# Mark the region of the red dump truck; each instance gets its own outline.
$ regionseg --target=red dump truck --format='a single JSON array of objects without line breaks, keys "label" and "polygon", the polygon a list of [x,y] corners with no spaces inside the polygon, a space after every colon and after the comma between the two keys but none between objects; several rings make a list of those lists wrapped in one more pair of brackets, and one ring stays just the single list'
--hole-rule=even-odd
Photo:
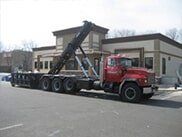
[{"label": "red dump truck", "polygon": [[[104,60],[102,59],[100,63],[100,77],[96,72],[93,66],[81,46],[81,44],[86,37],[92,29],[94,25],[92,22],[85,21],[83,26],[80,31],[79,31],[68,45],[52,68],[48,73],[12,73],[11,84],[13,86],[17,85],[23,87],[35,88],[40,89],[47,91],[51,91],[56,92],[73,94],[78,92],[82,89],[90,90],[92,89],[99,90],[103,90],[106,92],[114,93],[119,95],[123,101],[132,102],[138,102],[143,98],[147,99],[152,97],[154,93],[155,85],[155,74],[148,70],[144,68],[138,68],[132,67],[132,60],[129,58],[122,55],[112,55],[105,58]],[[60,73],[60,71],[67,62],[72,56],[74,56],[84,75],[65,75]],[[92,71],[94,75],[89,76],[87,71],[85,70],[83,65],[76,54],[76,49],[80,49],[84,57]]]}]

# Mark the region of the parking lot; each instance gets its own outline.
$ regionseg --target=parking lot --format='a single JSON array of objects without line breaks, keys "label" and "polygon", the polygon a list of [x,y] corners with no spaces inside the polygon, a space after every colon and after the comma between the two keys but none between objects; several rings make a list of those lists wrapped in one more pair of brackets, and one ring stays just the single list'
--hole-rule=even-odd
[{"label": "parking lot", "polygon": [[182,137],[182,95],[180,90],[174,94],[158,94],[148,101],[144,101],[138,104],[127,103],[120,101],[120,97],[102,92],[90,91],[92,92],[82,91],[76,95],[61,94],[17,87],[11,87],[9,83],[4,82],[0,82],[0,137],[48,137],[52,136],[57,137],[117,137],[119,136],[126,137]]}]

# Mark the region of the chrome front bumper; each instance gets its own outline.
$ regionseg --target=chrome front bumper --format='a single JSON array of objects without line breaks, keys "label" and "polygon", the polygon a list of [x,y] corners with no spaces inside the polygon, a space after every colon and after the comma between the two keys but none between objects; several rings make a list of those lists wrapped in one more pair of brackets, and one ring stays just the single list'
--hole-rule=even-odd
[{"label": "chrome front bumper", "polygon": [[152,87],[143,88],[143,94],[146,94],[153,93],[158,90],[158,87],[155,85],[150,86]]}]

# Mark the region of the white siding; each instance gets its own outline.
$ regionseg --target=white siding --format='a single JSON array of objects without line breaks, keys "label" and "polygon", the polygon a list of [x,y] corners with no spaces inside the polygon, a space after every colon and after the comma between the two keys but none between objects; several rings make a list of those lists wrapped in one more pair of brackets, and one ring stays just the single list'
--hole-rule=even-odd
[{"label": "white siding", "polygon": [[81,46],[82,48],[87,47],[89,47],[89,43],[82,43]]},{"label": "white siding", "polygon": [[139,58],[140,54],[139,56],[139,52],[122,52],[122,54],[123,54],[130,58]]},{"label": "white siding", "polygon": [[144,47],[144,51],[154,51],[154,40],[147,40],[149,41],[145,41],[129,42],[115,43],[107,44],[103,44],[103,50],[106,51],[111,51],[109,52],[114,53],[115,49],[123,49],[121,48],[125,49],[140,48]]},{"label": "white siding", "polygon": [[88,43],[89,41],[89,35],[87,35],[87,36],[82,43],[86,43],[84,42]]},{"label": "white siding", "polygon": [[59,54],[63,52],[63,42],[62,40],[62,45],[56,45],[56,50],[55,54]]},{"label": "white siding", "polygon": [[[182,49],[179,48],[162,41],[160,41],[160,49],[162,52],[166,52],[167,53],[172,54],[172,55],[160,54],[161,55],[160,58],[161,59],[160,68],[161,76],[162,74],[162,58],[165,58],[166,60],[166,74],[165,76],[175,77],[176,75],[176,71],[179,67],[179,66],[182,62],[182,58],[178,58],[181,57],[182,57]],[[175,57],[175,54],[176,56],[180,56],[179,57]],[[170,60],[167,59],[170,58]],[[172,56],[173,54],[174,56]]]},{"label": "white siding", "polygon": [[38,55],[44,56],[48,56],[52,55],[57,51],[54,49],[50,49],[52,50],[48,50],[34,51],[33,54],[33,58],[37,58]]},{"label": "white siding", "polygon": [[[166,60],[166,75],[163,76],[167,76],[174,77],[176,76],[176,70],[180,67],[178,66],[182,63],[182,59],[172,56],[171,56],[164,54],[160,54],[160,74],[162,77],[162,58],[165,58]],[[168,60],[168,57],[170,57],[170,60]]]},{"label": "white siding", "polygon": [[171,45],[165,42],[161,41],[160,42],[160,50],[164,52],[179,56],[181,56],[182,58],[182,49],[179,48],[174,46],[175,45]]},{"label": "white siding", "polygon": [[146,53],[145,52],[144,57],[154,57],[154,53]]}]

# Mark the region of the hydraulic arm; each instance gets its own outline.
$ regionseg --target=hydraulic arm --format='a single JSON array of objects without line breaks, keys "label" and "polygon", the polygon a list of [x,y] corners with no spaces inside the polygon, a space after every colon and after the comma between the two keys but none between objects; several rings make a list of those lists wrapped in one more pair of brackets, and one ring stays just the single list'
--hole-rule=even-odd
[{"label": "hydraulic arm", "polygon": [[49,74],[58,74],[63,67],[72,56],[75,55],[76,50],[79,48],[80,48],[81,43],[83,42],[86,37],[92,29],[93,25],[91,22],[85,21],[84,20],[84,24],[80,31],[73,39],[68,45],[61,55],[60,56],[58,60],[54,66],[53,67],[48,73]]}]

